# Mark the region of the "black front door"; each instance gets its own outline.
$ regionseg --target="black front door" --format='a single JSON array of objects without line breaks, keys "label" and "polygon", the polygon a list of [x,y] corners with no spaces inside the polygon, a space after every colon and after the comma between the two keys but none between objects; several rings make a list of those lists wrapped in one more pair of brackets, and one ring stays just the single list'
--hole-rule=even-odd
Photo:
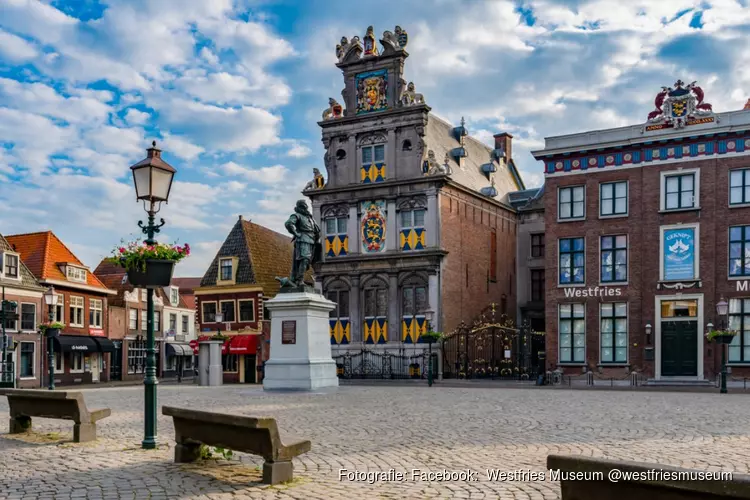
[{"label": "black front door", "polygon": [[244,363],[245,375],[245,383],[256,383],[256,355],[245,355]]},{"label": "black front door", "polygon": [[661,376],[698,376],[697,357],[697,344],[698,326],[697,321],[663,321],[661,325]]},{"label": "black front door", "polygon": [[122,341],[113,341],[114,349],[110,356],[110,380],[122,380]]}]

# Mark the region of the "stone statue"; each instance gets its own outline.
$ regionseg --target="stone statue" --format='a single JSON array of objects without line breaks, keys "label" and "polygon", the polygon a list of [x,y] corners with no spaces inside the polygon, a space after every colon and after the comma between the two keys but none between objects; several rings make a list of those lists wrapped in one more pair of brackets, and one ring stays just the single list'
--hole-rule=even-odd
[{"label": "stone statue", "polygon": [[303,191],[318,189],[324,188],[325,183],[324,178],[319,169],[313,167],[314,178],[307,183],[304,188]]},{"label": "stone statue", "polygon": [[407,32],[397,25],[395,28],[395,35],[398,41],[400,48],[403,49],[405,48],[408,42],[408,36]]},{"label": "stone statue", "polygon": [[323,111],[322,115],[322,119],[325,120],[339,118],[343,116],[343,109],[342,105],[338,103],[336,99],[332,98],[329,98],[329,107]]},{"label": "stone statue", "polygon": [[374,30],[373,26],[369,26],[364,37],[364,52],[365,56],[377,56],[379,55],[377,47],[375,42]]},{"label": "stone statue", "polygon": [[423,94],[415,92],[415,86],[413,82],[409,82],[406,89],[402,93],[400,99],[402,106],[408,106],[418,104],[425,104]]},{"label": "stone statue", "polygon": [[304,278],[307,271],[313,264],[321,260],[322,248],[320,241],[320,229],[309,210],[305,200],[298,200],[293,213],[285,223],[286,230],[293,236],[294,252],[290,278],[275,278],[282,284],[282,290],[286,288],[304,288]]}]

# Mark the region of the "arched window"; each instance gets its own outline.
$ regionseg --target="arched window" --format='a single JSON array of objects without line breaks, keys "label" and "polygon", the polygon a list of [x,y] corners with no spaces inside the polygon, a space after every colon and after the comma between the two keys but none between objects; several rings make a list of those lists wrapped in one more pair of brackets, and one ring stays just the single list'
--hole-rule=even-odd
[{"label": "arched window", "polygon": [[347,344],[351,343],[350,308],[349,310],[350,295],[350,291],[347,285],[339,280],[330,285],[326,293],[326,298],[337,305],[329,314],[329,325],[330,341],[332,345]]},{"label": "arched window", "polygon": [[427,324],[425,312],[428,308],[428,287],[426,282],[421,278],[414,276],[404,281],[401,287],[401,310],[402,314],[401,335],[402,342],[407,343],[417,343],[421,335],[427,331]]},{"label": "arched window", "polygon": [[412,145],[411,141],[407,139],[408,140],[404,140],[402,144],[402,151],[411,151],[412,149]]},{"label": "arched window", "polygon": [[385,344],[388,340],[387,324],[388,304],[388,288],[385,282],[377,278],[373,278],[366,283],[363,288],[363,307],[364,311],[363,340],[365,344]]},{"label": "arched window", "polygon": [[336,152],[336,159],[340,161],[346,159],[346,151],[343,149],[338,149]]}]

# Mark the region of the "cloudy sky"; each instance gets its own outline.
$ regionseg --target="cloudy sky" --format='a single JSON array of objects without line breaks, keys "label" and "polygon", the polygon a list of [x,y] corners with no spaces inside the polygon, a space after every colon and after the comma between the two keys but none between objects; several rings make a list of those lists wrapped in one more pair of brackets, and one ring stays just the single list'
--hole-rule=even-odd
[{"label": "cloudy sky", "polygon": [[196,253],[177,267],[178,275],[201,275],[239,214],[280,231],[290,206],[283,197],[296,199],[314,167],[323,167],[318,121],[329,97],[339,98],[343,83],[333,49],[342,35],[362,37],[370,24],[378,35],[400,24],[410,35],[405,73],[437,114],[456,124],[463,115],[472,134],[489,143],[492,134],[506,130],[515,136],[514,156],[528,186],[540,185],[544,177],[528,151],[542,147],[545,136],[644,122],[658,89],[679,79],[699,82],[716,111],[739,110],[750,95],[750,8],[748,0],[511,1],[507,0],[381,0],[364,4],[341,0],[0,0],[0,234],[12,234],[52,229],[92,269],[121,239],[137,237],[137,221],[145,215],[135,200],[128,166],[144,158],[147,145],[156,138],[166,158],[178,171],[170,202],[160,214],[168,221],[159,240],[190,242]]}]

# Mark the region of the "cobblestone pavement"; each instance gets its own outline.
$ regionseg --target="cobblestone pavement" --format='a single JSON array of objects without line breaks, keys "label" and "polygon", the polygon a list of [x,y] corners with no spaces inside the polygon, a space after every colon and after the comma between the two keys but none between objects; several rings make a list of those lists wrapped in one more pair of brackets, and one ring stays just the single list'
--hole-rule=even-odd
[{"label": "cobblestone pavement", "polygon": [[[425,387],[346,386],[330,392],[306,394],[286,393],[265,394],[258,386],[232,386],[209,388],[190,386],[160,386],[159,404],[248,415],[277,417],[283,437],[298,436],[312,440],[312,451],[295,460],[296,479],[290,484],[271,487],[258,483],[260,458],[236,453],[231,461],[214,461],[198,465],[172,463],[173,431],[171,419],[159,415],[159,449],[141,451],[143,387],[120,387],[84,390],[88,408],[110,407],[113,415],[99,423],[99,440],[94,443],[71,444],[72,422],[34,418],[34,433],[10,437],[3,428],[0,435],[0,498],[218,498],[366,499],[383,498],[488,498],[540,500],[559,498],[559,485],[551,482],[491,482],[484,476],[487,468],[509,471],[524,469],[543,471],[547,454],[569,454],[653,462],[700,469],[750,471],[750,421],[747,417],[748,396],[743,394],[668,393],[550,390],[526,388],[508,389]],[[340,471],[387,471],[392,468],[407,473],[407,482],[375,482],[340,480]],[[477,481],[431,482],[411,479],[411,469],[426,471],[478,471]],[[0,414],[7,415],[7,402],[1,398]]]}]

